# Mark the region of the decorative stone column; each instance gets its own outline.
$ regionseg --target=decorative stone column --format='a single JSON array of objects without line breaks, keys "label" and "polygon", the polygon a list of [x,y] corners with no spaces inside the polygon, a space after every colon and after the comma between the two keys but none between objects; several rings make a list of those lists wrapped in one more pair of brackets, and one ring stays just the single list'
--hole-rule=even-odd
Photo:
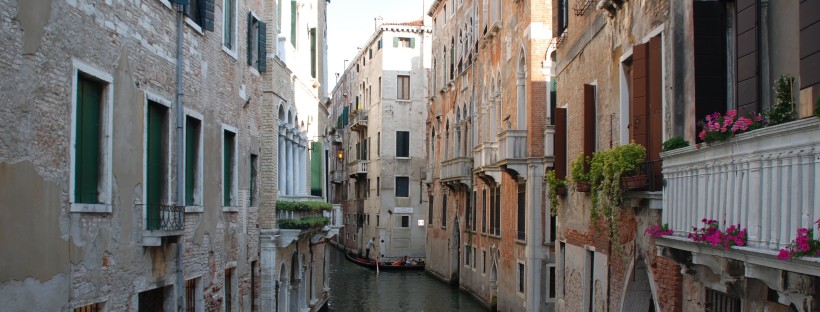
[{"label": "decorative stone column", "polygon": [[542,200],[541,196],[544,182],[544,165],[540,159],[529,159],[526,174],[526,245],[525,249],[526,267],[526,280],[525,291],[526,305],[527,311],[538,311],[540,307],[542,293],[540,280],[541,274],[541,264],[545,258],[543,250],[540,233],[542,232],[543,226],[541,222]]},{"label": "decorative stone column", "polygon": [[275,299],[277,289],[276,272],[276,233],[279,230],[271,229],[261,229],[259,237],[260,241],[260,268],[261,272],[260,281],[260,311],[275,311],[277,303]]}]

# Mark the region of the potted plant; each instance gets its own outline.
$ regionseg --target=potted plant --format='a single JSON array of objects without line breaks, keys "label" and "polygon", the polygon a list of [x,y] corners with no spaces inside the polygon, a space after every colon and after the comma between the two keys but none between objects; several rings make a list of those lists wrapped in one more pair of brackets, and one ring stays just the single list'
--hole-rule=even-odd
[{"label": "potted plant", "polygon": [[590,158],[581,153],[571,164],[571,170],[572,184],[576,191],[585,193],[590,192],[591,187],[590,180],[590,176],[587,168],[590,161]]},{"label": "potted plant", "polygon": [[562,179],[557,178],[554,170],[550,170],[545,176],[545,180],[547,181],[548,185],[548,195],[550,203],[551,213],[552,217],[553,216],[557,215],[557,208],[559,204],[558,197],[559,195],[563,196],[567,194],[566,185],[566,181]]},{"label": "potted plant", "polygon": [[662,151],[665,151],[664,152],[673,150],[689,146],[690,145],[688,141],[684,140],[681,136],[675,136],[664,142],[663,141],[663,146]]}]

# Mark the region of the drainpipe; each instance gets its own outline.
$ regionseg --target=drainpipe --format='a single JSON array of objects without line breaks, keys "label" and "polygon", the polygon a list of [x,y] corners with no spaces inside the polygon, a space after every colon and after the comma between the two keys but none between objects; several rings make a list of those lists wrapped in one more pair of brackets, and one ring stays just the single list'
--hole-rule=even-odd
[{"label": "drainpipe", "polygon": [[[176,73],[176,84],[177,89],[176,100],[176,111],[177,119],[176,126],[177,142],[176,184],[176,200],[178,206],[184,206],[184,165],[183,161],[184,147],[184,138],[183,129],[184,115],[182,101],[183,89],[182,72],[183,52],[182,48],[183,40],[184,4],[177,4],[176,30],[177,34],[176,44],[177,48]],[[176,256],[177,262],[176,278],[177,300],[177,307],[180,312],[185,310],[185,303],[184,274],[183,270],[184,236],[184,232],[177,240]],[[179,222],[183,222],[181,217]],[[184,212],[179,213],[184,215]]]}]

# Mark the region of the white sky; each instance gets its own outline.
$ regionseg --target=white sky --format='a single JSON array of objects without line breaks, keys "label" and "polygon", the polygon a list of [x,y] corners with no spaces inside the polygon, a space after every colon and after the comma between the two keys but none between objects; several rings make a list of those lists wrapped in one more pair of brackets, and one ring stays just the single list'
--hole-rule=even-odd
[{"label": "white sky", "polygon": [[[423,4],[424,0],[331,0],[327,7],[328,57],[328,92],[332,92],[336,82],[336,73],[342,74],[345,67],[344,59],[350,60],[354,58],[358,51],[357,47],[362,47],[375,30],[375,17],[381,16],[384,23],[397,22],[406,22],[421,19],[429,8]],[[428,4],[432,2],[428,0]]]}]

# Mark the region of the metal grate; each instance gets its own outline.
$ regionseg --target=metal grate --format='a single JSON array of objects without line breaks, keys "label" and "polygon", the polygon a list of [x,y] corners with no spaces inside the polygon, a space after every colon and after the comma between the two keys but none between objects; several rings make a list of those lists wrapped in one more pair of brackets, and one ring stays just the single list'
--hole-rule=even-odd
[{"label": "metal grate", "polygon": [[196,279],[185,280],[185,288],[186,312],[196,312]]},{"label": "metal grate", "polygon": [[706,291],[706,303],[705,312],[739,312],[741,306],[740,299],[731,296],[725,293],[711,289],[707,288]]},{"label": "metal grate", "polygon": [[573,9],[576,16],[582,16],[586,14],[588,10],[592,7],[592,4],[593,0],[577,0]]},{"label": "metal grate", "polygon": [[149,225],[156,225],[154,229],[149,226],[149,230],[174,231],[179,231],[184,229],[184,206],[172,205],[159,205],[157,209],[159,214],[149,215]]},{"label": "metal grate", "polygon": [[102,311],[102,309],[101,304],[97,303],[93,303],[95,304],[91,304],[84,306],[75,308],[73,312],[98,312]]}]

